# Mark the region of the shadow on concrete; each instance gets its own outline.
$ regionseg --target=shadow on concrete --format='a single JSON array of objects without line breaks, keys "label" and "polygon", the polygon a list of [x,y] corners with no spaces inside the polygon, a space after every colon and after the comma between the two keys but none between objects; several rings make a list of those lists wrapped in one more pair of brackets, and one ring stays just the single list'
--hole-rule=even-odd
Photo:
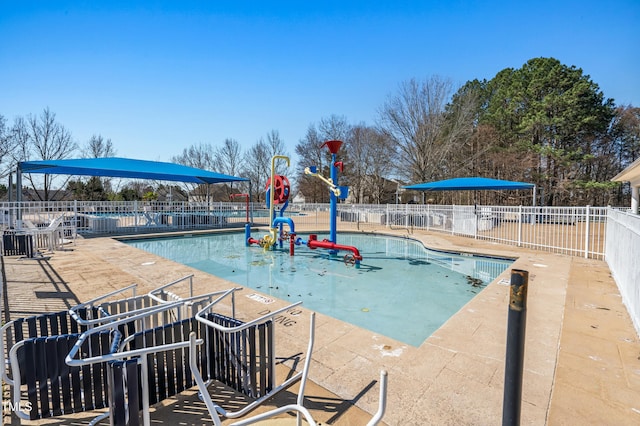
[{"label": "shadow on concrete", "polygon": [[[61,275],[55,270],[46,258],[22,258],[1,256],[2,274],[2,301],[3,315],[2,320],[6,322],[19,318],[50,312],[56,312],[67,310],[81,302]],[[20,279],[12,279],[12,277],[20,277]]]}]

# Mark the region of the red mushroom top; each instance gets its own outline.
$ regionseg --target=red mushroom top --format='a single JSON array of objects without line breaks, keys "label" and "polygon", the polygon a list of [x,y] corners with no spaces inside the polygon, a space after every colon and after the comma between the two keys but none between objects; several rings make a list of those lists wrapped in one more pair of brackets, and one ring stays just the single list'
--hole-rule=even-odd
[{"label": "red mushroom top", "polygon": [[327,146],[329,150],[332,154],[336,154],[340,148],[343,142],[338,140],[329,140],[331,141],[326,141],[321,147]]}]

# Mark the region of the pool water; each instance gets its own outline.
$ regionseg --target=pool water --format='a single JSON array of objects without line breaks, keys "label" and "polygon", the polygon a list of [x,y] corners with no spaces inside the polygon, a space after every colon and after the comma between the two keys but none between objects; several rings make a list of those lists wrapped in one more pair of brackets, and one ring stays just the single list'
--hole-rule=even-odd
[{"label": "pool water", "polygon": [[[345,265],[342,251],[336,257],[321,249],[312,250],[305,246],[295,246],[295,256],[289,256],[287,244],[283,250],[265,251],[258,246],[246,247],[243,233],[221,233],[198,236],[186,236],[125,241],[130,245],[256,290],[265,295],[293,302],[302,300],[305,307],[414,346],[418,346],[489,283],[510,266],[513,260],[456,254],[426,249],[422,243],[410,239],[366,234],[338,234],[338,243],[357,247],[364,258],[359,268]],[[320,240],[327,236],[317,235]]]}]

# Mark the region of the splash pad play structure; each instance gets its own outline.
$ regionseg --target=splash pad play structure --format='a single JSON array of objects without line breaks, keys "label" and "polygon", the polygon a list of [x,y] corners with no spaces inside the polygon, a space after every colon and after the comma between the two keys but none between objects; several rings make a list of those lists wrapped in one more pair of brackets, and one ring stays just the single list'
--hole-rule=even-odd
[{"label": "splash pad play structure", "polygon": [[[324,143],[321,147],[327,147],[331,154],[330,177],[326,178],[320,174],[315,166],[305,167],[305,174],[318,178],[328,186],[330,193],[330,234],[328,239],[318,240],[317,234],[311,234],[306,241],[296,235],[294,220],[289,217],[284,217],[284,213],[288,205],[290,190],[289,180],[284,175],[275,175],[275,160],[280,159],[286,160],[288,167],[290,163],[289,157],[278,155],[272,157],[271,166],[271,175],[266,184],[267,196],[267,208],[269,208],[270,228],[268,234],[259,239],[252,238],[250,224],[245,224],[245,240],[247,246],[258,245],[265,250],[283,249],[288,240],[290,256],[294,256],[296,246],[306,246],[313,250],[320,248],[328,250],[330,255],[337,256],[339,251],[347,251],[343,258],[346,265],[358,268],[362,259],[359,251],[356,247],[337,243],[337,205],[338,199],[345,199],[348,195],[348,186],[338,186],[338,170],[343,171],[343,163],[336,160],[337,154],[343,141],[331,140]],[[288,225],[288,230],[284,228]]]}]

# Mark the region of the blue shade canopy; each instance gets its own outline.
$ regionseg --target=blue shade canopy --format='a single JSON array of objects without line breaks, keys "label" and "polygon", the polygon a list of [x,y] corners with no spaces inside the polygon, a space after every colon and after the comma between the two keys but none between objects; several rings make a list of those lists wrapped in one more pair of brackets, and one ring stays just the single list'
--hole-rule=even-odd
[{"label": "blue shade canopy", "polygon": [[247,181],[248,179],[213,172],[172,163],[149,161],[112,157],[107,158],[73,159],[33,161],[20,162],[17,167],[23,173],[53,174],[113,177],[185,182],[200,184],[209,184],[226,182]]},{"label": "blue shade canopy", "polygon": [[512,190],[531,189],[535,187],[535,184],[520,182],[494,179],[479,177],[463,177],[412,185],[404,187],[405,189],[427,191],[444,191],[467,190]]}]

